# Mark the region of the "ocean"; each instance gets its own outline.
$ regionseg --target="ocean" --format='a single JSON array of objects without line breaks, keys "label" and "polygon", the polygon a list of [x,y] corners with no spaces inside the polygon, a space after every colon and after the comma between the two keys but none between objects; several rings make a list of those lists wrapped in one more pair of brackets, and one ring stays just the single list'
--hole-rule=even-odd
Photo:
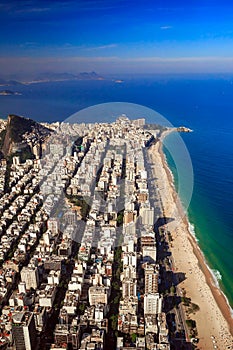
[{"label": "ocean", "polygon": [[[139,104],[153,109],[161,114],[174,126],[184,125],[194,130],[192,133],[185,133],[181,134],[191,158],[194,175],[194,182],[193,195],[188,210],[189,221],[199,245],[211,270],[215,277],[216,283],[220,285],[230,304],[233,308],[233,275],[232,271],[233,265],[233,139],[233,76],[199,76],[193,76],[125,77],[123,83],[117,83],[110,79],[105,81],[71,81],[51,83],[42,83],[18,86],[10,89],[23,93],[22,95],[10,96],[0,96],[0,116],[5,118],[9,114],[18,114],[40,121],[45,121],[49,122],[66,120],[72,114],[84,108],[97,104],[109,102],[126,102]],[[166,152],[169,165],[173,172],[177,187],[179,185],[176,170],[170,154]],[[166,144],[171,150],[175,143],[175,135],[171,134],[166,140]],[[185,204],[187,185],[180,194],[181,198]],[[92,114],[87,122],[101,121],[101,115],[95,120]],[[104,121],[112,121],[113,116],[102,116]],[[151,116],[146,121],[155,122]],[[183,178],[185,182],[185,161]]]}]

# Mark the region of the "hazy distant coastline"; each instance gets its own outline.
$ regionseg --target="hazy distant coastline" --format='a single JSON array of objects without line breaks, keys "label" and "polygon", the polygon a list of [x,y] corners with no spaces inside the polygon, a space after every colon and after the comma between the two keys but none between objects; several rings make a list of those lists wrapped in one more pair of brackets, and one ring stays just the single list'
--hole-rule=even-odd
[{"label": "hazy distant coastline", "polygon": [[77,74],[65,73],[42,73],[37,76],[30,79],[14,80],[8,80],[0,78],[0,86],[8,86],[27,85],[39,83],[54,82],[70,81],[95,80],[104,80],[106,79],[102,76],[93,71],[91,72],[81,72]]}]

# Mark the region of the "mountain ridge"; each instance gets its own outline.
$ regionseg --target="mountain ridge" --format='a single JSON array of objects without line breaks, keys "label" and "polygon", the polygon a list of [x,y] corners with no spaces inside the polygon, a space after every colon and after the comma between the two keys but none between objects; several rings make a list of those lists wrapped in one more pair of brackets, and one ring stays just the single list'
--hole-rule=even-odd
[{"label": "mountain ridge", "polygon": [[27,139],[33,138],[35,141],[43,138],[49,135],[52,131],[46,127],[40,124],[29,118],[27,118],[13,114],[8,115],[7,123],[5,131],[4,140],[2,140],[2,148],[1,150],[5,157],[8,156],[18,147],[21,149],[26,147],[29,145]]}]

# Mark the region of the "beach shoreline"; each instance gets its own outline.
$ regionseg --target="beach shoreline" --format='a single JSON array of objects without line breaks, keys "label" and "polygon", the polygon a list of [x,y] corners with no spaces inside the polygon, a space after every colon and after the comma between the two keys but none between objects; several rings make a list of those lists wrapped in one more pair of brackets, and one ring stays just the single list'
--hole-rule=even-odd
[{"label": "beach shoreline", "polygon": [[[179,197],[175,189],[174,180],[168,165],[163,149],[163,141],[166,136],[172,132],[176,131],[175,128],[164,131],[161,138],[156,144],[151,146],[148,152],[151,156],[154,164],[157,164],[153,171],[155,176],[158,180],[157,185],[165,190],[160,190],[161,201],[163,206],[165,217],[172,218],[175,220],[167,223],[167,229],[171,232],[173,239],[172,245],[170,248],[174,261],[176,271],[185,273],[185,279],[178,286],[179,289],[185,289],[187,297],[191,297],[191,300],[200,307],[200,310],[189,316],[196,321],[199,341],[198,348],[204,350],[213,349],[213,338],[218,349],[231,349],[233,346],[233,320],[229,303],[220,288],[217,287],[211,272],[194,236],[190,231],[190,225],[188,217],[185,213]],[[155,170],[160,168],[162,171]]]}]

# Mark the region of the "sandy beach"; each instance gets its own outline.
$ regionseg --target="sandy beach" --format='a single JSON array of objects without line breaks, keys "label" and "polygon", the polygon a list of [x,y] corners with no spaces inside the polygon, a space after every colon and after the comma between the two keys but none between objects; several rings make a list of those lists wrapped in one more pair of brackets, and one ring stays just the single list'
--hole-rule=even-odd
[{"label": "sandy beach", "polygon": [[160,142],[150,147],[148,151],[151,160],[153,164],[153,174],[159,189],[160,197],[164,212],[165,217],[173,219],[167,223],[167,229],[171,232],[173,240],[170,246],[175,267],[175,272],[185,273],[185,280],[178,285],[180,291],[184,288],[186,292],[186,297],[191,298],[191,301],[199,306],[200,310],[189,315],[189,318],[196,321],[199,341],[198,348],[204,350],[220,349],[224,350],[229,349],[233,349],[233,319],[227,302],[222,292],[216,286],[213,277],[206,264],[202,253],[199,248],[197,243],[190,231],[187,217],[184,213],[183,209],[174,187],[173,179],[167,165],[165,157],[162,151],[162,140]]}]

